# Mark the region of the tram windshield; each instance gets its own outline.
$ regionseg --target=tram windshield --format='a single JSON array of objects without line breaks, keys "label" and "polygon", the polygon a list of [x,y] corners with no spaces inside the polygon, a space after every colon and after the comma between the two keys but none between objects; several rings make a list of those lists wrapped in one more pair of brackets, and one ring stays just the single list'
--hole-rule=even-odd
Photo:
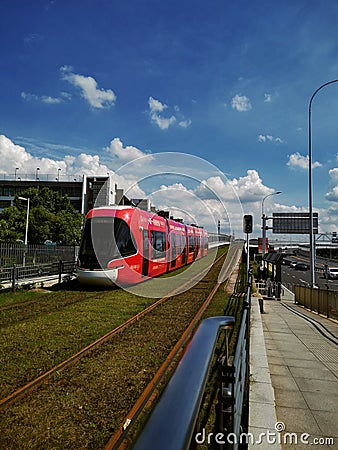
[{"label": "tram windshield", "polygon": [[107,267],[108,262],[112,260],[126,257],[137,253],[135,242],[129,227],[124,220],[114,217],[94,217],[86,221],[79,252],[79,263],[80,267],[90,269]]}]

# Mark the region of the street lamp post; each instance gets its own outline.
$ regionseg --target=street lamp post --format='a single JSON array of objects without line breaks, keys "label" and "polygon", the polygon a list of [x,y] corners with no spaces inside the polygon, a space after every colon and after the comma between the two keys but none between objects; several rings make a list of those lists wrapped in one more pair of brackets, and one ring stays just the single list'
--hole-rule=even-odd
[{"label": "street lamp post", "polygon": [[27,201],[27,206],[26,221],[25,234],[25,238],[24,243],[26,247],[28,243],[28,230],[29,216],[30,202],[30,198],[18,197],[21,200]]},{"label": "street lamp post", "polygon": [[36,177],[36,181],[39,181],[38,173],[40,170],[39,166],[37,169],[36,167],[36,175],[35,173]]},{"label": "street lamp post", "polygon": [[310,221],[309,234],[310,260],[310,281],[311,287],[315,287],[315,245],[313,233],[313,199],[312,176],[312,140],[311,117],[311,113],[312,103],[314,98],[319,91],[326,86],[334,83],[338,82],[338,78],[325,83],[320,86],[312,95],[309,102],[308,117],[308,128],[309,136],[308,134],[309,154],[309,185],[308,189],[309,195],[309,217]]},{"label": "street lamp post", "polygon": [[281,191],[277,191],[277,192],[272,193],[265,196],[262,201],[262,205],[261,209],[262,215],[262,259],[263,259],[266,253],[266,231],[267,227],[266,226],[266,222],[267,218],[264,213],[264,202],[266,199],[267,198],[271,196],[280,194],[282,193]]},{"label": "street lamp post", "polygon": [[25,247],[23,258],[23,266],[25,266],[26,258],[27,247],[28,241],[28,229],[29,217],[30,199],[29,197],[25,198],[26,197],[17,197],[21,200],[27,201],[27,207],[26,218],[25,237],[24,243]]}]

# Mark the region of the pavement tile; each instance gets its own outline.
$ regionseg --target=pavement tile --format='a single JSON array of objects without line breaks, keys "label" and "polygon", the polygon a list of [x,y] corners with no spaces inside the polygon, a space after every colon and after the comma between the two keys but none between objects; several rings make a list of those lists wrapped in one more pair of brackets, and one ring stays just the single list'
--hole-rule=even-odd
[{"label": "pavement tile", "polygon": [[261,383],[257,382],[253,387],[253,388],[250,393],[250,401],[252,402],[256,402],[261,403],[270,404],[274,405],[274,393],[271,384],[267,383]]},{"label": "pavement tile", "polygon": [[317,358],[313,357],[312,359],[306,359],[308,360],[296,358],[285,358],[284,360],[285,364],[289,367],[294,367],[307,368],[311,370],[315,370],[319,369],[324,366],[322,364]]},{"label": "pavement tile", "polygon": [[316,368],[316,370],[309,370],[308,368],[298,367],[289,367],[289,369],[293,377],[297,377],[315,379],[331,381],[337,381],[337,378],[333,375],[331,371],[322,366],[320,367],[322,368]]},{"label": "pavement tile", "polygon": [[303,395],[301,392],[293,391],[287,391],[287,390],[274,387],[275,401],[277,406],[293,408],[308,409],[308,404],[305,400]]},{"label": "pavement tile", "polygon": [[270,404],[252,402],[250,403],[249,422],[249,427],[257,427],[265,429],[265,430],[270,429],[274,429],[276,421],[275,418],[275,409],[274,405]]},{"label": "pavement tile", "polygon": [[284,376],[291,377],[291,373],[288,367],[284,364],[283,365],[279,364],[269,364],[270,372],[271,374],[276,375],[282,375]]},{"label": "pavement tile", "polygon": [[275,388],[283,389],[287,391],[299,391],[298,385],[297,384],[294,379],[289,377],[285,377],[284,375],[279,375],[271,374],[271,378],[273,387]]},{"label": "pavement tile", "polygon": [[321,434],[328,437],[336,437],[337,446],[338,448],[338,411],[336,410],[335,412],[331,411],[312,411],[313,414],[321,430]]},{"label": "pavement tile", "polygon": [[[285,431],[278,436],[282,439],[286,433],[294,433],[299,439],[297,443],[293,442],[282,443],[283,450],[295,449],[300,450],[312,448],[329,449],[338,449],[338,379],[336,371],[338,370],[338,356],[335,347],[328,343],[318,331],[300,317],[285,309],[282,304],[273,300],[265,301],[265,313],[256,317],[256,326],[259,331],[259,338],[254,340],[259,352],[252,360],[264,364],[264,356],[260,351],[265,350],[269,368],[265,367],[261,377],[264,383],[259,382],[260,368],[252,369],[252,379],[256,381],[254,388],[256,392],[250,398],[251,430],[264,433],[268,429],[274,430],[273,420],[282,421],[285,425]],[[281,448],[278,444],[263,442],[259,448],[273,449]],[[308,443],[300,443],[301,433],[308,433]],[[270,375],[273,392],[272,398],[267,381]],[[265,347],[260,343],[262,330],[264,335]],[[324,442],[330,438],[336,438],[336,443]],[[263,322],[259,330],[259,318]],[[324,323],[330,326],[328,322],[321,318]],[[321,443],[313,441],[321,438]],[[248,450],[254,450],[252,445]],[[271,397],[274,401],[274,409]]]},{"label": "pavement tile", "polygon": [[[302,392],[302,395],[311,410],[328,411],[337,412],[338,406],[338,390],[336,393],[332,393],[328,396],[324,395],[320,392]],[[338,421],[337,426],[338,428]]]},{"label": "pavement tile", "polygon": [[314,379],[304,378],[300,378],[296,377],[295,380],[300,391],[321,392],[324,396],[329,396],[337,393],[337,389],[338,385],[337,381],[330,381]]},{"label": "pavement tile", "polygon": [[307,433],[312,434],[321,435],[322,433],[311,411],[307,409],[296,408],[276,406],[276,412],[278,421],[284,422],[286,432]]}]

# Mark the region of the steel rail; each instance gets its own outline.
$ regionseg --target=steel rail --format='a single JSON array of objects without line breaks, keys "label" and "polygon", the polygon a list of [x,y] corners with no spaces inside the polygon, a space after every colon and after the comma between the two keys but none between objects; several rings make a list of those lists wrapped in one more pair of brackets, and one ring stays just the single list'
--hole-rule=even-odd
[{"label": "steel rail", "polygon": [[136,420],[142,412],[150,403],[152,397],[156,389],[168,372],[172,366],[172,364],[178,354],[184,347],[191,336],[194,329],[200,320],[202,315],[217,291],[220,285],[218,281],[202,305],[197,313],[171,351],[166,359],[134,405],[126,417],[122,426],[111,438],[107,444],[104,450],[116,450],[119,448],[129,432],[129,427],[134,424]]}]

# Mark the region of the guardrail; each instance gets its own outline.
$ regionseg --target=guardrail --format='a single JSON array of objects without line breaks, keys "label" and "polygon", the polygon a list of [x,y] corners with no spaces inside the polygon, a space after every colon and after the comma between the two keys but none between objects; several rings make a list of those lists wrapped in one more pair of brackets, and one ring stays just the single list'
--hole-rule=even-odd
[{"label": "guardrail", "polygon": [[[201,323],[172,377],[134,445],[133,450],[148,450],[152,448],[164,450],[187,450],[195,445],[205,443],[205,430],[198,430],[197,425],[199,413],[213,358],[217,340],[222,329],[227,333],[233,329],[235,318],[231,316],[220,316],[206,319]],[[233,449],[237,449],[240,441],[244,395],[248,385],[249,363],[251,287],[252,283],[252,274],[250,270],[244,310],[238,335],[235,353],[233,358],[229,358],[227,344],[225,355],[219,359],[220,365],[219,392],[217,414],[217,424],[218,430],[214,433],[214,438],[224,440],[216,443],[226,444],[227,449],[231,443]],[[230,442],[226,440],[229,434],[237,437]],[[228,343],[228,334],[224,340]]]},{"label": "guardrail", "polygon": [[49,277],[53,276],[58,277],[58,282],[61,283],[62,279],[62,275],[67,274],[72,274],[75,269],[75,261],[64,261],[60,260],[60,262],[26,266],[19,266],[13,265],[12,267],[2,268],[0,270],[0,283],[6,284],[10,283],[13,292],[20,281],[27,280],[32,280],[33,284],[35,279],[40,280],[43,278],[47,279]]},{"label": "guardrail", "polygon": [[152,448],[164,450],[174,449],[176,450],[187,449],[191,442],[210,368],[218,335],[221,329],[228,329],[233,327],[235,318],[228,316],[207,318],[202,322],[175,372],[135,445],[133,450],[148,450]]},{"label": "guardrail", "polygon": [[332,318],[338,321],[338,291],[331,290],[327,289],[315,289],[308,287],[300,286],[296,285],[295,288],[295,301],[300,304],[320,314],[326,315],[327,318]]}]

